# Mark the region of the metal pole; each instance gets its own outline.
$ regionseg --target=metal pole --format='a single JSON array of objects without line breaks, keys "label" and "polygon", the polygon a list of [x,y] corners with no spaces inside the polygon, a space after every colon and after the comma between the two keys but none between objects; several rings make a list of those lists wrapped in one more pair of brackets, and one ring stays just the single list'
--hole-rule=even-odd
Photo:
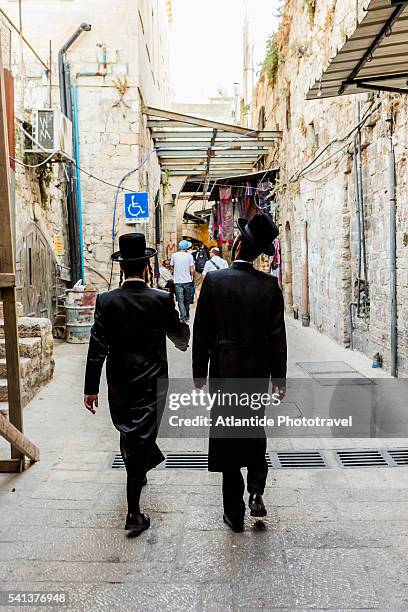
[{"label": "metal pole", "polygon": [[308,272],[308,244],[307,225],[307,221],[303,221],[301,225],[301,255],[302,277],[302,326],[308,327],[310,323],[309,306],[309,295]]},{"label": "metal pole", "polygon": [[389,128],[389,153],[388,157],[389,183],[388,187],[389,199],[389,252],[390,290],[390,342],[391,364],[391,375],[397,378],[397,363],[398,359],[397,350],[397,280],[396,276],[397,272],[396,263],[396,203],[395,180],[395,156],[392,137],[393,133],[392,116],[392,109],[389,109],[387,117]]},{"label": "metal pole", "polygon": [[81,270],[82,284],[85,285],[84,254],[83,230],[82,207],[81,175],[80,166],[80,150],[79,139],[78,116],[78,87],[76,84],[73,88],[73,122],[75,141],[76,181],[77,179],[77,207],[79,230],[80,261]]},{"label": "metal pole", "polygon": [[358,243],[358,262],[357,285],[357,315],[361,314],[360,313],[360,288],[362,260],[361,235],[361,222],[360,209],[361,205],[360,200],[360,194],[358,172],[357,149],[357,140],[355,136],[353,146],[354,158],[353,162],[354,164],[355,192],[357,215]]},{"label": "metal pole", "polygon": [[52,41],[50,38],[49,45],[49,66],[48,77],[49,97],[49,107],[52,108]]}]

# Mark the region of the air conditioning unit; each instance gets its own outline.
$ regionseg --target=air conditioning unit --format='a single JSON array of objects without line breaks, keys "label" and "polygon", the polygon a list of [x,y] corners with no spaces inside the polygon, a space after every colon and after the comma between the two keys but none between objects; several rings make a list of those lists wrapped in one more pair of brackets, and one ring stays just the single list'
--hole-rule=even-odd
[{"label": "air conditioning unit", "polygon": [[26,149],[26,153],[35,153],[46,157],[55,152],[55,159],[66,160],[73,160],[72,122],[58,109],[35,109],[33,113],[33,141],[28,149]]}]

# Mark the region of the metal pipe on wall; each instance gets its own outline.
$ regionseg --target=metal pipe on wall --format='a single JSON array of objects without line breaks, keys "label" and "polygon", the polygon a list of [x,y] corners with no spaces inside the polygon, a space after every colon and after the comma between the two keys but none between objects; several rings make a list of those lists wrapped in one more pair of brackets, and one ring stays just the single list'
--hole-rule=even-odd
[{"label": "metal pipe on wall", "polygon": [[[77,194],[77,180],[76,171],[72,163],[67,163],[67,193],[68,227],[71,262],[71,280],[73,285],[80,279],[84,280],[84,269],[81,263],[83,253],[81,236],[80,235],[80,224]],[[72,94],[70,68],[65,58],[65,54],[71,46],[78,38],[82,32],[91,30],[91,25],[86,23],[81,23],[80,25],[60,49],[58,54],[59,81],[61,110],[72,122],[73,118]],[[75,132],[73,136],[75,143]]]},{"label": "metal pipe on wall", "polygon": [[79,133],[78,122],[78,87],[76,84],[73,89],[73,126],[75,138],[74,140],[75,144],[76,179],[77,183],[77,208],[78,212],[79,234],[80,256],[81,276],[83,285],[85,285],[85,276],[84,253],[83,227],[82,214],[82,197],[81,182],[80,159]]},{"label": "metal pipe on wall", "polygon": [[389,210],[389,260],[390,282],[390,341],[391,375],[397,378],[398,370],[397,322],[397,278],[396,255],[396,202],[395,179],[395,156],[393,142],[393,125],[392,110],[390,107],[387,116],[389,139],[388,170],[388,188]]},{"label": "metal pipe on wall", "polygon": [[301,256],[302,278],[302,325],[307,327],[310,325],[309,302],[309,293],[308,270],[308,234],[307,230],[308,226],[307,221],[303,221],[301,225]]},{"label": "metal pipe on wall", "polygon": [[361,298],[360,291],[360,287],[362,264],[362,255],[361,232],[361,223],[360,206],[361,208],[360,195],[358,172],[357,149],[357,140],[355,136],[353,144],[353,158],[355,187],[355,191],[357,219],[358,241],[358,261],[357,284],[357,315],[360,311],[360,302]]}]

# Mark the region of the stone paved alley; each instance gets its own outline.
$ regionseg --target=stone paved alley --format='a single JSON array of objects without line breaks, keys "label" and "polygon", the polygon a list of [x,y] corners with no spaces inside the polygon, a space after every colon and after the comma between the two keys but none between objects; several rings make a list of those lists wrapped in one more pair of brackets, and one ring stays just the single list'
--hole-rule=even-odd
[{"label": "stone paved alley", "polygon": [[[56,373],[52,382],[25,409],[26,432],[41,448],[41,461],[21,475],[0,475],[0,589],[68,591],[71,610],[197,610],[361,610],[408,610],[408,467],[310,470],[271,470],[265,497],[269,513],[262,529],[248,518],[244,534],[233,534],[222,522],[220,475],[199,471],[155,469],[142,496],[142,508],[152,516],[152,528],[136,539],[127,538],[123,529],[125,514],[125,472],[109,467],[114,453],[118,451],[118,436],[109,421],[104,384],[100,409],[94,418],[82,408],[82,384],[86,345],[59,344],[56,348]],[[345,350],[312,329],[304,329],[296,321],[288,321],[290,374],[297,374],[299,360],[343,360],[368,376],[373,374],[367,357]],[[387,446],[387,440],[295,440],[270,440],[270,449]],[[171,350],[171,374],[177,377],[189,372],[189,355]],[[205,450],[204,440],[162,441],[163,450]],[[391,446],[404,446],[407,441],[393,439]]]}]

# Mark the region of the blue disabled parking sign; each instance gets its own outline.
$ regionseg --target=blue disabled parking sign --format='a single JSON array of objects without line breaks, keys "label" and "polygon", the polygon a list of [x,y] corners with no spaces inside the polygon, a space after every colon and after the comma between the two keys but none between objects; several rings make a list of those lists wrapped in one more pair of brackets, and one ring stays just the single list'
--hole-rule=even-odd
[{"label": "blue disabled parking sign", "polygon": [[147,222],[149,218],[149,205],[148,192],[134,192],[130,193],[125,193],[125,222],[130,223]]}]

